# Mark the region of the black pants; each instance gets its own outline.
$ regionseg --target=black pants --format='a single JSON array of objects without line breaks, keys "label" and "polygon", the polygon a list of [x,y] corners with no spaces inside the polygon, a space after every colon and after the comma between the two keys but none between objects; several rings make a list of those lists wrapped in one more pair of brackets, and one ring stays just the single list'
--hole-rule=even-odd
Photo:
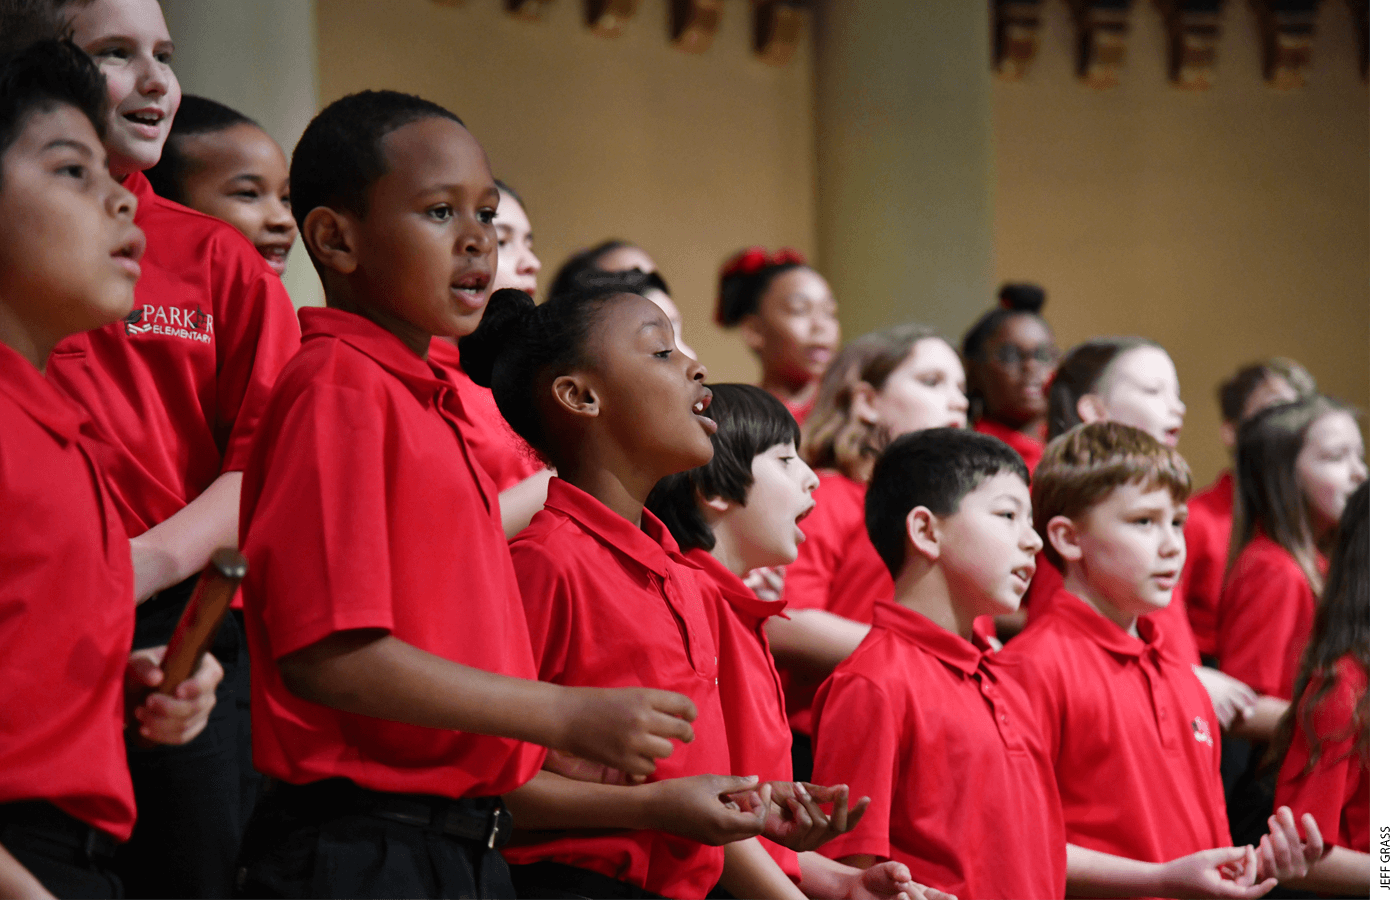
[{"label": "black pants", "polygon": [[814,751],[812,739],[807,735],[793,731],[791,754],[794,781],[810,783],[813,775],[814,757]]},{"label": "black pants", "polygon": [[[242,897],[352,897],[515,898],[509,870],[498,849],[488,845],[509,836],[509,815],[496,797],[455,800],[419,795],[384,794],[362,789],[341,778],[301,786],[273,783],[261,798],[246,834],[240,860],[238,892]],[[475,839],[455,830],[453,824],[479,824]],[[490,838],[494,820],[503,824],[494,841]]]},{"label": "black pants", "polygon": [[[217,633],[212,651],[225,670],[207,727],[189,743],[178,747],[144,746],[134,728],[128,731],[128,761],[136,796],[138,821],[130,841],[118,849],[113,865],[130,896],[153,898],[221,898],[231,896],[238,847],[246,816],[241,807],[242,759],[249,729],[240,724],[236,696],[241,667],[247,669],[247,656],[241,628],[228,616]],[[133,649],[167,644],[197,580],[197,576],[162,592],[138,607]]]},{"label": "black pants", "polygon": [[511,867],[511,876],[515,883],[517,894],[522,900],[664,900],[661,896],[631,884],[590,870],[553,862],[545,861],[536,863]]},{"label": "black pants", "polygon": [[68,815],[47,802],[31,801],[0,805],[0,844],[39,880],[49,892],[60,898],[119,898],[123,896],[122,883],[109,866],[116,842],[109,836]]}]

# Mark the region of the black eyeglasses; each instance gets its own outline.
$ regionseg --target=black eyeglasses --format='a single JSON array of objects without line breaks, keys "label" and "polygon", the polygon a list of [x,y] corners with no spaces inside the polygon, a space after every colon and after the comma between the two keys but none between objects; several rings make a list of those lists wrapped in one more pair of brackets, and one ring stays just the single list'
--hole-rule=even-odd
[{"label": "black eyeglasses", "polygon": [[1008,343],[998,346],[990,355],[992,359],[999,363],[1007,366],[1016,367],[1022,366],[1026,361],[1031,360],[1046,366],[1053,366],[1059,360],[1059,353],[1057,348],[1049,344],[1040,344],[1028,352],[1017,345]]}]

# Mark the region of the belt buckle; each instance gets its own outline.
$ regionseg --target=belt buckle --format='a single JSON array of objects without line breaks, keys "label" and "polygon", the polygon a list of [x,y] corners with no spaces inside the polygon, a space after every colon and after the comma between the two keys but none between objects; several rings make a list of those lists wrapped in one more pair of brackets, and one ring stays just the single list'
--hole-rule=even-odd
[{"label": "belt buckle", "polygon": [[500,827],[500,818],[502,807],[498,805],[492,810],[490,828],[487,836],[486,845],[487,849],[494,849],[496,841],[499,835]]}]

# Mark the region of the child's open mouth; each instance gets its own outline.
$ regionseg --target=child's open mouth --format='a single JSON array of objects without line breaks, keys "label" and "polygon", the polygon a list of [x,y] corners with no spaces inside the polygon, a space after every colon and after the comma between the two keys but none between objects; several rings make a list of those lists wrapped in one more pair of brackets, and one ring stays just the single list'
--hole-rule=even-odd
[{"label": "child's open mouth", "polygon": [[487,293],[491,279],[489,274],[477,271],[473,271],[459,277],[452,282],[451,287],[453,293],[460,303],[472,310],[484,308],[488,298]]},{"label": "child's open mouth", "polygon": [[696,417],[707,434],[712,435],[717,432],[718,424],[704,413],[710,404],[712,397],[712,393],[709,388],[705,388],[700,398],[692,406],[692,412]]}]

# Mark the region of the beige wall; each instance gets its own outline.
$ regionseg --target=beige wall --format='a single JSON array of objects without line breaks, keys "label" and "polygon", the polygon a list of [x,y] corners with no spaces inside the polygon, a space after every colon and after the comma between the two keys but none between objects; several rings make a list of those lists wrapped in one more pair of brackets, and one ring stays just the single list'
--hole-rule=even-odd
[{"label": "beige wall", "polygon": [[649,249],[670,282],[686,322],[685,336],[710,368],[712,380],[752,380],[758,371],[737,339],[710,324],[719,264],[729,253],[753,242],[815,252],[811,40],[806,34],[794,59],[785,68],[771,68],[751,56],[748,4],[726,3],[720,32],[705,55],[682,54],[669,46],[666,2],[644,0],[623,37],[611,40],[592,35],[581,22],[582,0],[556,0],[541,23],[522,22],[505,15],[498,0],[471,0],[455,8],[419,0],[321,0],[317,8],[321,95],[324,102],[363,88],[390,88],[419,93],[458,113],[488,150],[495,173],[522,193],[532,220],[545,275],[550,276],[568,253],[608,237],[626,237]]},{"label": "beige wall", "polygon": [[1182,448],[1204,482],[1227,461],[1219,442],[1214,387],[1240,364],[1271,354],[1291,355],[1312,370],[1322,388],[1364,408],[1368,404],[1369,228],[1368,88],[1359,75],[1351,18],[1343,2],[1321,3],[1309,84],[1286,94],[1266,87],[1259,73],[1258,38],[1248,3],[1225,3],[1217,85],[1204,93],[1184,93],[1166,83],[1166,43],[1161,16],[1151,3],[1135,3],[1123,84],[1105,93],[1084,88],[1073,79],[1073,34],[1066,3],[1045,3],[1041,50],[1023,82],[994,84],[993,98],[996,138],[996,275],[1002,279],[1039,280],[1049,292],[1047,315],[1064,347],[1099,334],[1139,333],[1162,341],[1176,361],[1189,409]]}]

